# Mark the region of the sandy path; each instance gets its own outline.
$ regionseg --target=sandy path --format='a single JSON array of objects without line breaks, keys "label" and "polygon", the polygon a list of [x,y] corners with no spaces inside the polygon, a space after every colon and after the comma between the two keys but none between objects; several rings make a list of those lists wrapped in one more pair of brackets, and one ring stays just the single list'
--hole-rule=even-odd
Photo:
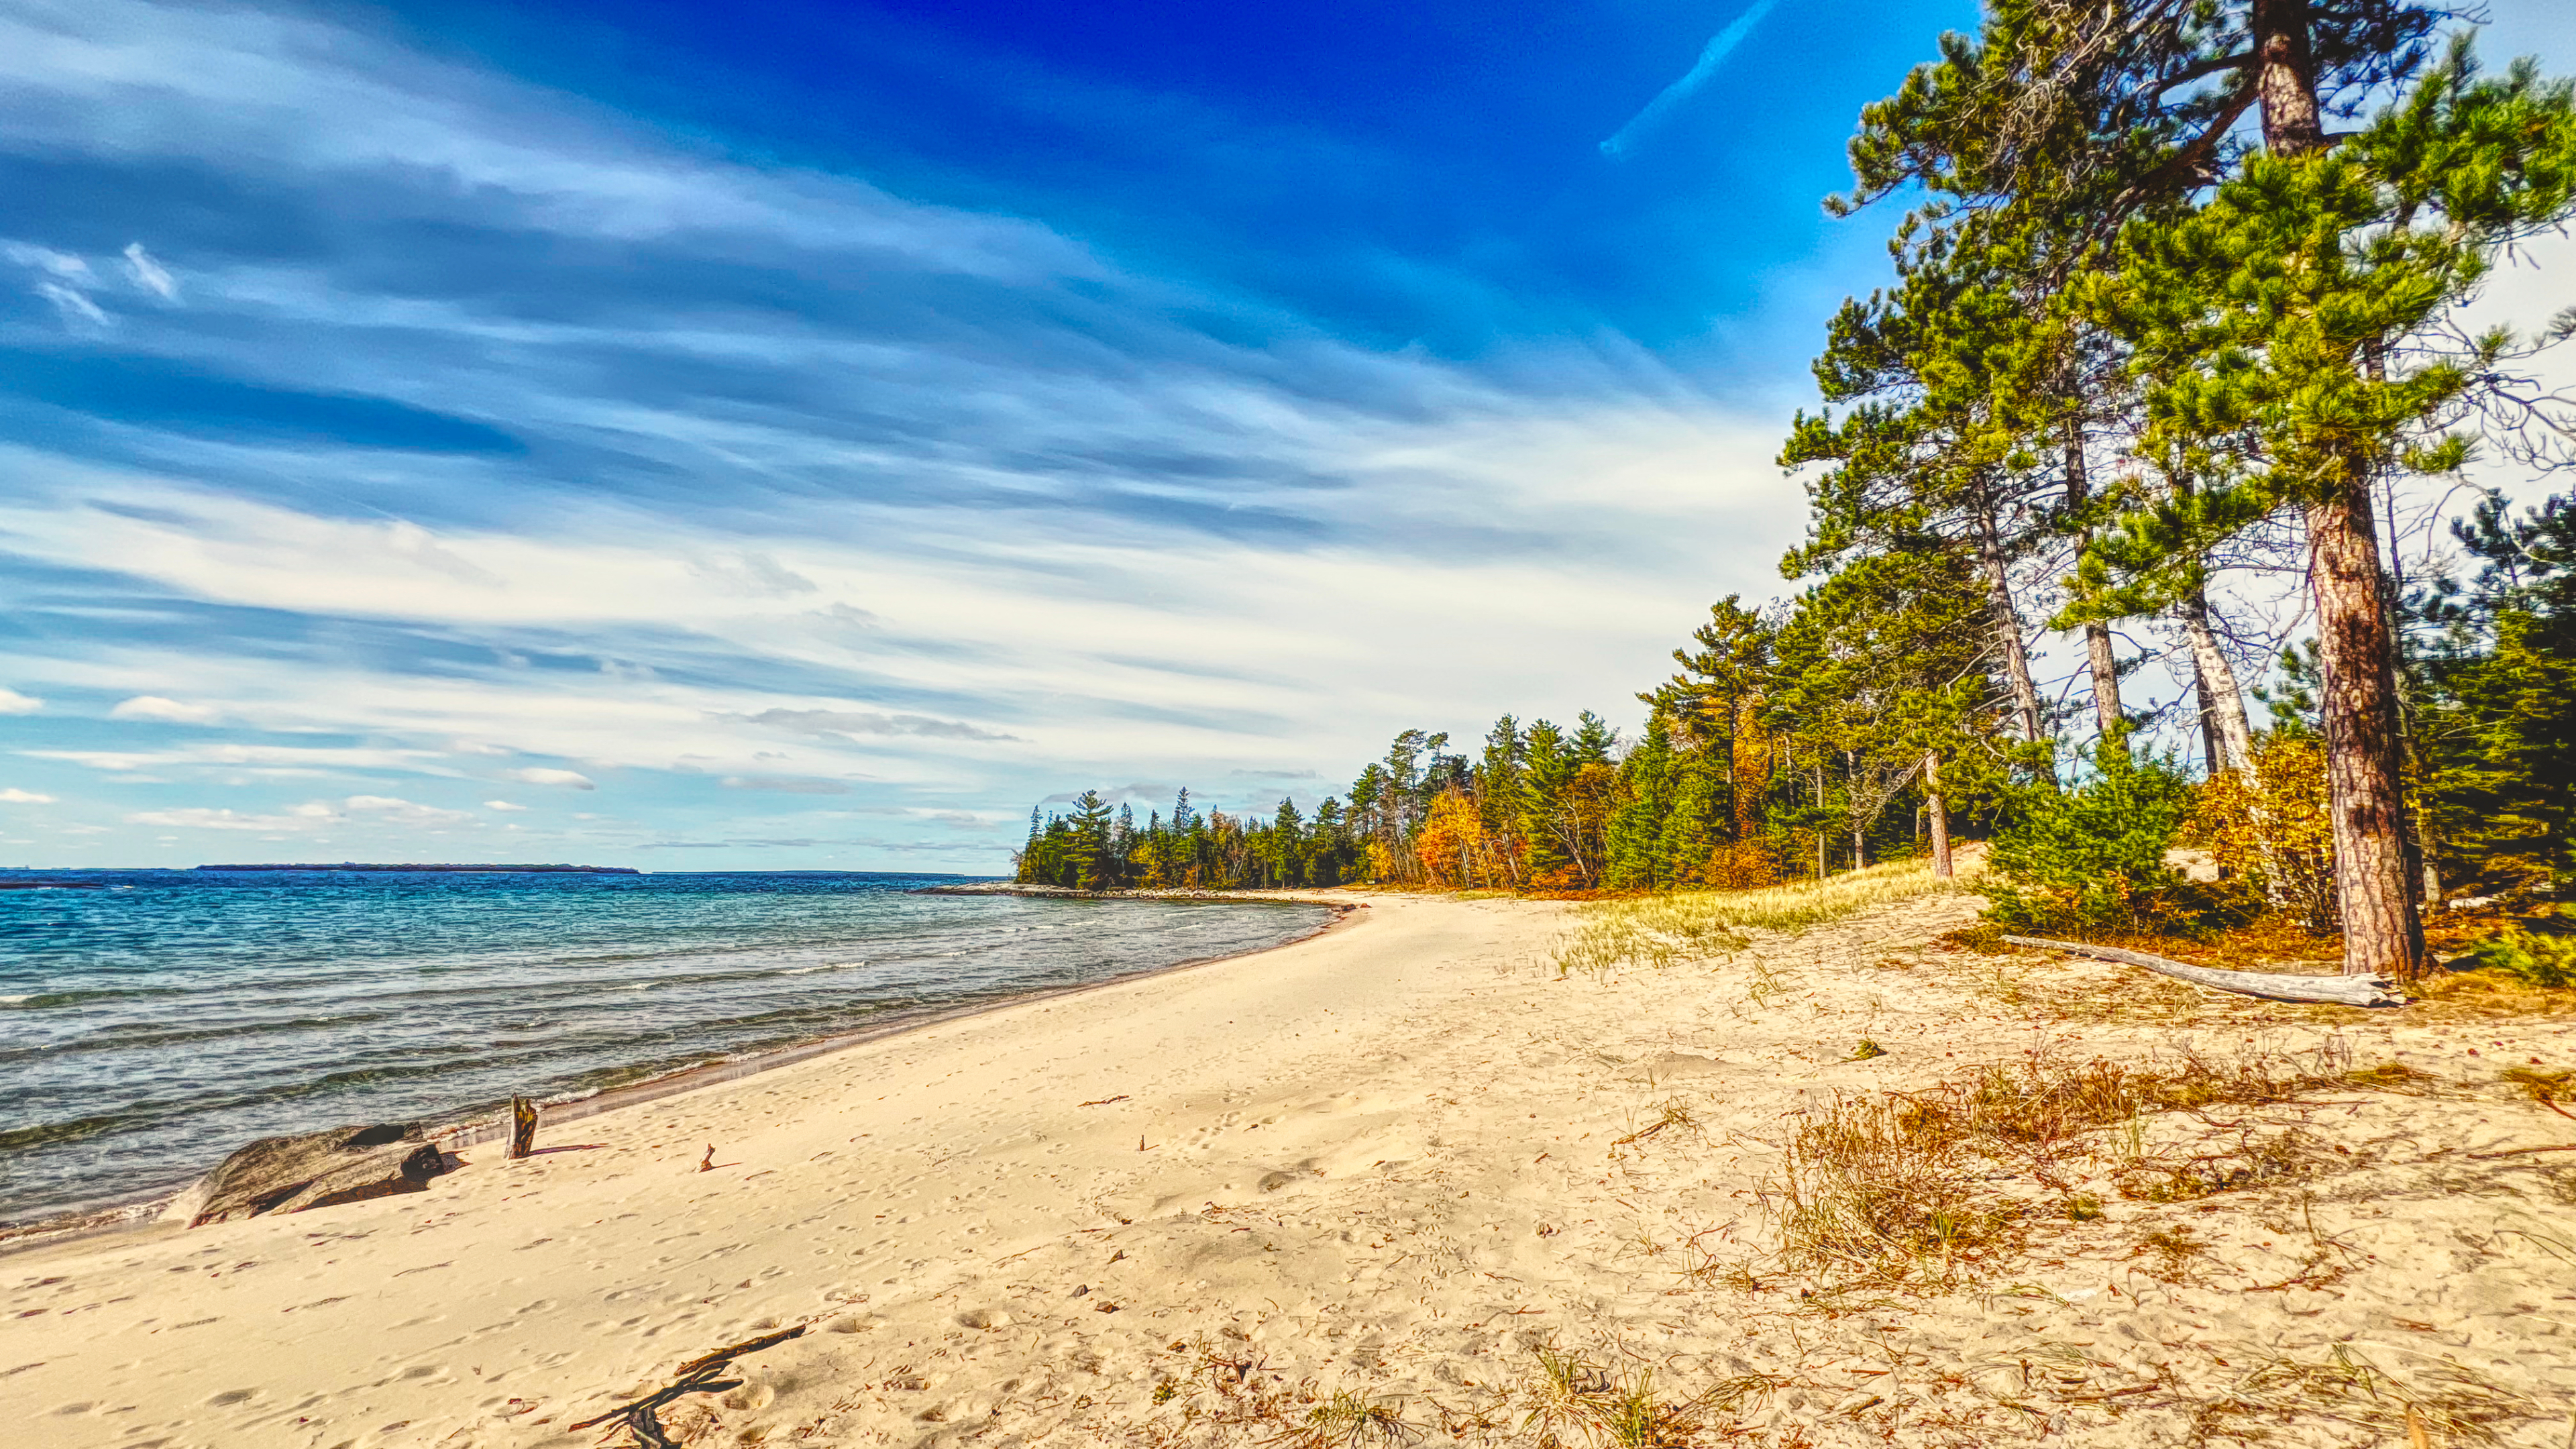
[{"label": "sandy path", "polygon": [[[2553,1141],[2550,1117],[2477,1080],[2436,1097],[2349,1096],[2308,1114],[2352,1159],[2303,1197],[2111,1206],[2105,1218],[2043,1238],[1978,1292],[1819,1304],[1788,1281],[1685,1271],[1761,1261],[1760,1185],[1787,1112],[1836,1091],[1928,1083],[1963,1061],[2043,1048],[2133,1054],[2183,1037],[2302,1045],[2341,1031],[2357,1058],[2453,1068],[2569,1052],[2564,1024],[2448,1028],[2325,1009],[2166,1005],[2074,1023],[2047,996],[2149,1002],[2119,968],[2005,966],[1931,946],[1974,903],[1943,898],[1760,944],[1748,958],[1617,978],[1558,980],[1542,963],[1563,907],[1381,896],[1348,927],[1286,949],[943,1024],[753,1078],[571,1125],[555,1152],[512,1165],[484,1150],[425,1194],[154,1237],[64,1245],[0,1262],[0,1407],[36,1445],[573,1445],[562,1426],[661,1385],[677,1362],[772,1327],[810,1322],[809,1335],[743,1361],[744,1385],[665,1416],[691,1444],[1249,1443],[1299,1423],[1334,1388],[1367,1392],[1429,1438],[1541,1443],[1549,1424],[1529,1421],[1535,1343],[1581,1348],[1627,1384],[1645,1367],[1706,1437],[1777,1443],[2196,1443],[2241,1422],[2291,1443],[2406,1443],[2387,1406],[2357,1409],[2307,1382],[2239,1384],[2253,1364],[2361,1355],[2426,1404],[2517,1443],[2560,1444],[2576,1407],[2576,1257],[2576,1154],[2468,1161],[2465,1151]],[[2163,1277],[2138,1242],[2175,1223],[2199,1227],[2189,1264]],[[2312,1230],[2341,1257],[2297,1286],[2248,1292],[2298,1270]],[[1628,1143],[1671,1103],[1693,1120]],[[1863,1035],[1889,1055],[1845,1061]]]}]

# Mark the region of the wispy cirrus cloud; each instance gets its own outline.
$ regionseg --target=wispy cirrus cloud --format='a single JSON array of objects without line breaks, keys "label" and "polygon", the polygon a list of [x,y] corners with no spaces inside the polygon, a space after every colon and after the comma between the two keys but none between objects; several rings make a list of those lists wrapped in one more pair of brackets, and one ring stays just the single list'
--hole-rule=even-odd
[{"label": "wispy cirrus cloud", "polygon": [[313,800],[273,814],[250,813],[222,807],[192,807],[134,812],[127,816],[128,823],[170,829],[237,831],[265,833],[313,833],[360,821],[387,826],[441,828],[474,823],[472,814],[424,805],[401,798],[361,794],[339,801]]},{"label": "wispy cirrus cloud", "polygon": [[[746,162],[567,95],[414,49],[316,12],[107,1],[0,16],[0,183],[26,199],[19,311],[1,307],[0,606],[46,626],[0,648],[0,668],[49,703],[11,750],[152,798],[124,823],[299,820],[327,777],[334,840],[394,842],[431,819],[350,807],[356,797],[410,800],[597,854],[673,840],[813,841],[815,852],[895,849],[815,827],[808,808],[847,804],[935,828],[943,860],[991,868],[1030,801],[1077,783],[1169,773],[1229,807],[1275,789],[1317,794],[1396,728],[1515,708],[1566,715],[1633,690],[1726,571],[1758,572],[1783,515],[1765,426],[1614,335],[1591,333],[1474,365],[1344,339],[1271,301],[1134,263],[1035,217],[915,200],[849,172]],[[98,309],[114,336],[73,330],[34,286],[63,286]],[[507,812],[485,798],[508,782],[553,787]],[[577,793],[615,803],[588,820],[556,808]],[[155,203],[185,176],[190,206]],[[174,723],[216,736],[173,746]]]},{"label": "wispy cirrus cloud", "polygon": [[1773,9],[1778,0],[1757,0],[1711,38],[1688,71],[1664,88],[1614,134],[1600,143],[1601,153],[1615,160],[1626,156],[1665,119],[1711,81],[1729,57]]},{"label": "wispy cirrus cloud", "polygon": [[922,716],[853,710],[772,708],[747,717],[747,723],[803,733],[854,736],[898,736],[985,741],[1011,741],[1018,737],[959,721]]},{"label": "wispy cirrus cloud", "polygon": [[767,791],[786,794],[815,795],[848,795],[852,788],[847,782],[820,777],[763,775],[743,776],[726,776],[721,782],[724,788],[734,790]]}]

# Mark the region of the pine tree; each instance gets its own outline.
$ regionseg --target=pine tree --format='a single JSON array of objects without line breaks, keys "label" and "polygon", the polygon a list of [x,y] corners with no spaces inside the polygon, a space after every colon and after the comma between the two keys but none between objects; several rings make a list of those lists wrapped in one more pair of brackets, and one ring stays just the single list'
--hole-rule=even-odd
[{"label": "pine tree", "polygon": [[1668,720],[1659,712],[1650,717],[1644,736],[1619,767],[1619,801],[1607,825],[1603,883],[1612,889],[1639,890],[1671,886],[1671,867],[1661,850],[1665,824],[1675,804],[1675,758]]},{"label": "pine tree", "polygon": [[2444,432],[2507,343],[2496,334],[2445,350],[2437,328],[2450,311],[2474,295],[2499,247],[2576,212],[2576,117],[2566,85],[2544,85],[2527,64],[2496,81],[2479,81],[2464,40],[2401,103],[2331,150],[2324,149],[2316,85],[2295,29],[2277,30],[2260,91],[2267,148],[2191,213],[2135,223],[2123,237],[2119,274],[2102,288],[2105,314],[2127,334],[2155,388],[2150,435],[2186,438],[2212,458],[2219,476],[2205,491],[2132,511],[2094,551],[2095,578],[2147,575],[2205,555],[2214,542],[2284,512],[2299,518],[2309,544],[2308,592],[2318,621],[2324,723],[2347,972],[2410,977],[2424,960],[2397,684],[2398,655],[2373,504],[2375,490],[2458,467],[2468,440]]}]

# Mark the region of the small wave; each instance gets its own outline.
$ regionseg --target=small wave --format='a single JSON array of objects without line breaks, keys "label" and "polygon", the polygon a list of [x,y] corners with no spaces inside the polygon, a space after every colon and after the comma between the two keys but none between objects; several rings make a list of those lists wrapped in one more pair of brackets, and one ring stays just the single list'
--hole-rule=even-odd
[{"label": "small wave", "polygon": [[0,1008],[37,1010],[102,1001],[136,1000],[184,995],[186,991],[180,988],[138,988],[121,990],[112,989],[76,990],[32,993],[0,997]]}]

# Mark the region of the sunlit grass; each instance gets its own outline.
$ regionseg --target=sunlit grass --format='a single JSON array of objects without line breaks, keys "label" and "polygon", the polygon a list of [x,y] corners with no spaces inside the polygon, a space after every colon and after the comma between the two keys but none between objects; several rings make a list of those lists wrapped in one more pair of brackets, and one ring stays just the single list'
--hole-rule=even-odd
[{"label": "sunlit grass", "polygon": [[1589,903],[1576,909],[1573,931],[1559,942],[1553,955],[1560,972],[1600,973],[1626,966],[1660,967],[1737,951],[1746,944],[1743,929],[1795,931],[1888,904],[1962,888],[1957,881],[1936,880],[1926,862],[1900,862],[1832,876],[1828,879],[1742,891],[1693,891]]}]

